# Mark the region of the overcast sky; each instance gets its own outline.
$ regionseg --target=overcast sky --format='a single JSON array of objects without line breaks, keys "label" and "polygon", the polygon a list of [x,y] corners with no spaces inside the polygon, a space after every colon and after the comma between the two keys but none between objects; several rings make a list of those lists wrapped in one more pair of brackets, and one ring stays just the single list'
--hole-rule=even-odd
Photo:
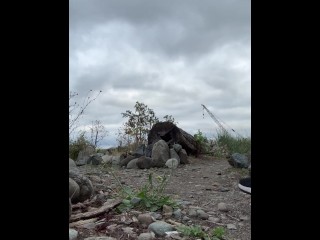
[{"label": "overcast sky", "polygon": [[102,91],[95,101],[89,105],[81,121],[81,125],[85,126],[96,120],[100,120],[109,132],[100,147],[117,146],[116,133],[126,119],[122,118],[121,113],[133,109],[136,101],[142,102],[152,109],[161,121],[165,115],[172,115],[178,123],[178,127],[193,135],[199,129],[209,138],[214,138],[219,127],[202,107],[202,103],[221,121],[228,130],[233,129],[238,133],[246,137],[251,135],[251,1],[247,0],[84,0],[69,0],[69,91],[79,92],[79,96],[86,97],[89,90]]}]

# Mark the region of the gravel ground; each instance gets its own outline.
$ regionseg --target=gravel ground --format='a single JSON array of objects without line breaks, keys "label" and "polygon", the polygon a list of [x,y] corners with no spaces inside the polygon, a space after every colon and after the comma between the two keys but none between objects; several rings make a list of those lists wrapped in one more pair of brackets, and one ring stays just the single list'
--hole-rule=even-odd
[{"label": "gravel ground", "polygon": [[[234,168],[224,159],[218,159],[208,156],[203,155],[196,158],[189,156],[190,164],[184,165],[179,165],[177,169],[171,170],[167,168],[137,169],[127,169],[113,168],[113,173],[123,185],[129,186],[136,189],[142,186],[147,182],[148,176],[151,172],[156,176],[161,176],[171,174],[170,178],[165,190],[165,193],[176,199],[190,202],[189,209],[198,207],[202,209],[218,222],[214,223],[209,220],[194,219],[188,224],[193,225],[200,225],[204,227],[212,228],[218,226],[224,226],[226,230],[225,239],[232,240],[251,240],[251,195],[241,192],[238,187],[238,182],[240,178],[248,175],[248,169],[238,169]],[[100,191],[109,191],[111,196],[118,186],[117,182],[110,172],[100,167],[83,166],[79,169],[92,180],[96,194]],[[105,231],[94,229],[75,228],[79,233],[78,239],[81,240],[90,236],[111,236],[117,239],[137,239],[137,237],[133,237],[123,233],[122,231],[108,235]],[[110,224],[120,224],[121,215],[111,211],[108,217]],[[126,227],[132,227],[136,233],[147,232],[138,223],[131,223]],[[226,212],[218,209],[218,203],[225,203],[228,209]],[[126,216],[130,216],[130,211]],[[166,239],[158,237],[157,239]]]}]

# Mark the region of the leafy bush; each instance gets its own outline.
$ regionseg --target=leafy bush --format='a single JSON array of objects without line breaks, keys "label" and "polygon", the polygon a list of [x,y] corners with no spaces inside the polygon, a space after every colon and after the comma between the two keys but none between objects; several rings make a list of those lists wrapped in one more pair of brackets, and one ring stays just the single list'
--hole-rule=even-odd
[{"label": "leafy bush", "polygon": [[195,135],[194,133],[194,140],[196,141],[197,147],[199,153],[205,153],[209,151],[209,142],[206,136],[204,136],[202,132],[198,129],[198,131]]},{"label": "leafy bush", "polygon": [[78,137],[74,140],[70,140],[69,145],[69,157],[75,161],[78,156],[79,152],[84,149],[88,146],[91,146],[90,141],[86,138],[85,133],[86,132],[81,132]]}]

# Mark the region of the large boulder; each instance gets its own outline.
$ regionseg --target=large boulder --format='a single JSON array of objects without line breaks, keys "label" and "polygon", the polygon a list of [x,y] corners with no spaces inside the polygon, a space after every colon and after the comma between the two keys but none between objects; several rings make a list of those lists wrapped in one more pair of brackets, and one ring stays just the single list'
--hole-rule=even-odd
[{"label": "large boulder", "polygon": [[77,168],[77,167],[73,159],[69,158],[69,169],[73,168]]},{"label": "large boulder", "polygon": [[80,188],[78,184],[71,178],[69,178],[69,198],[74,201],[74,199],[75,199],[79,198],[80,192]]},{"label": "large boulder", "polygon": [[164,140],[160,140],[153,144],[152,154],[153,166],[156,167],[164,167],[166,162],[170,157],[169,147],[167,143]]},{"label": "large boulder", "polygon": [[69,170],[69,178],[70,178],[76,182],[79,186],[80,190],[79,196],[76,198],[74,198],[72,199],[72,203],[82,202],[88,199],[93,195],[94,189],[92,184],[89,178],[78,172],[71,170]]},{"label": "large boulder", "polygon": [[138,169],[137,162],[138,158],[134,158],[136,159],[133,159],[128,163],[126,168],[129,169]]},{"label": "large boulder", "polygon": [[136,165],[139,167],[137,168],[144,169],[149,169],[153,167],[153,162],[152,158],[144,156],[142,156],[137,160]]},{"label": "large boulder", "polygon": [[236,168],[248,168],[249,166],[249,161],[247,156],[239,153],[233,153],[232,155],[228,157],[228,161],[230,165]]}]

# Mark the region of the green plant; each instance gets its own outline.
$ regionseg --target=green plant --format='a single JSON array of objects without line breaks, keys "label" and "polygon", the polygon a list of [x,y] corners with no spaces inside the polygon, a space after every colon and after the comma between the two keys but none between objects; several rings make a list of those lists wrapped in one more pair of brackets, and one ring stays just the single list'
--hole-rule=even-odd
[{"label": "green plant", "polygon": [[205,153],[209,151],[209,142],[206,136],[204,136],[202,132],[198,129],[198,132],[193,136],[195,141],[197,145],[198,153]]},{"label": "green plant", "polygon": [[84,149],[88,146],[91,146],[90,141],[86,138],[84,130],[83,132],[80,132],[79,136],[74,140],[69,140],[69,157],[74,160],[78,157],[79,152]]},{"label": "green plant", "polygon": [[223,239],[223,237],[225,234],[225,229],[222,227],[217,227],[213,229],[212,232],[212,236],[218,239]]},{"label": "green plant", "polygon": [[188,226],[182,225],[177,227],[177,231],[181,232],[183,235],[191,237],[204,238],[208,235],[202,230],[201,226],[196,225],[194,226]]},{"label": "green plant", "polygon": [[181,232],[182,234],[186,236],[200,238],[206,240],[218,240],[223,239],[223,237],[225,233],[225,229],[222,227],[217,227],[212,230],[210,234],[207,233],[202,230],[201,226],[197,225],[191,226],[187,226],[183,225],[177,227],[177,231]]},{"label": "green plant", "polygon": [[[150,172],[147,183],[142,186],[138,191],[133,191],[131,188],[123,186],[120,181],[116,181],[121,185],[120,188],[121,190],[119,195],[123,198],[122,204],[118,205],[118,210],[121,212],[128,210],[132,208],[142,209],[146,209],[150,211],[156,211],[160,209],[165,205],[173,207],[177,206],[176,202],[168,196],[163,193],[168,181],[170,176],[169,177],[165,175],[162,177],[160,176],[154,177],[152,172],[151,174]],[[133,202],[134,199],[138,199],[140,200],[136,203]]]}]

